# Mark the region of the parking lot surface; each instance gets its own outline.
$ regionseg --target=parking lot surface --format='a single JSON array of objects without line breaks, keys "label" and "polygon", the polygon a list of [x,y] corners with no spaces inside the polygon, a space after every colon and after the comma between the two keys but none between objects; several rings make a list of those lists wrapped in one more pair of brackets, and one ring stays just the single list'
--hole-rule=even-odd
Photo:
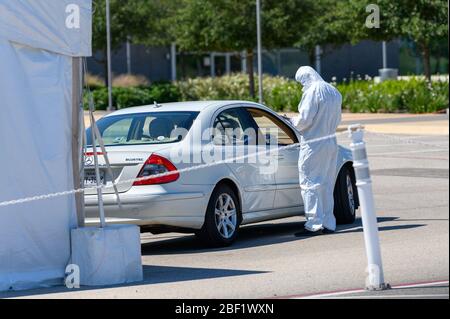
[{"label": "parking lot surface", "polygon": [[[145,281],[134,285],[71,290],[61,287],[0,294],[0,297],[68,298],[295,298],[313,296],[320,298],[330,292],[329,298],[382,298],[448,298],[449,258],[449,222],[448,135],[434,136],[382,134],[366,132],[366,139],[372,175],[386,281],[394,286],[410,286],[374,293],[360,291],[364,287],[366,261],[361,221],[358,217],[354,225],[338,226],[338,233],[310,238],[298,238],[293,235],[299,230],[303,222],[301,217],[269,222],[243,227],[237,242],[229,248],[209,249],[202,246],[192,235],[174,234],[142,234],[142,254]],[[349,139],[344,135],[340,135],[340,144],[349,145]]]}]

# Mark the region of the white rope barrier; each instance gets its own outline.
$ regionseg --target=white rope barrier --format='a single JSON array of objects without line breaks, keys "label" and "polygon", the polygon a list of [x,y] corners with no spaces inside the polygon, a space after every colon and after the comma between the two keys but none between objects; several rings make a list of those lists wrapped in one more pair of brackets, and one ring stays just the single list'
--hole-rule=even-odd
[{"label": "white rope barrier", "polygon": [[[10,206],[25,203],[42,200],[52,199],[52,198],[71,195],[77,193],[83,193],[87,191],[96,191],[98,188],[103,189],[124,184],[128,184],[150,179],[163,177],[175,174],[184,173],[211,167],[236,161],[244,160],[248,158],[280,151],[297,147],[302,143],[296,143],[290,145],[245,155],[238,157],[233,157],[211,163],[203,164],[178,170],[163,173],[149,176],[120,181],[116,183],[114,182],[110,185],[103,185],[76,189],[46,194],[0,202],[0,207]],[[366,133],[379,136],[391,140],[411,145],[414,144],[432,147],[443,146],[441,145],[419,141],[414,139],[406,138],[365,130]],[[328,139],[334,138],[348,133],[345,131],[330,135],[302,142],[309,144]],[[450,149],[442,149],[442,151],[447,151]],[[379,154],[371,154],[375,156]]]},{"label": "white rope barrier", "polygon": [[[232,162],[244,160],[248,158],[280,151],[300,146],[302,143],[309,144],[329,139],[335,138],[340,135],[346,134],[346,132],[340,132],[334,134],[318,138],[305,141],[301,143],[297,143],[286,146],[274,148],[269,150],[266,150],[245,155],[238,157],[233,157],[214,162],[172,171],[148,176],[125,180],[115,183],[114,181],[111,185],[117,186],[123,184],[128,184],[141,181],[163,177],[177,174],[184,173],[211,167]],[[48,194],[39,195],[18,199],[0,202],[0,207],[8,206],[26,203],[41,200],[51,199],[57,197],[71,195],[77,193],[82,193],[88,191],[93,191],[99,189],[104,189],[111,186],[105,185],[101,185],[85,188],[81,188]]]}]

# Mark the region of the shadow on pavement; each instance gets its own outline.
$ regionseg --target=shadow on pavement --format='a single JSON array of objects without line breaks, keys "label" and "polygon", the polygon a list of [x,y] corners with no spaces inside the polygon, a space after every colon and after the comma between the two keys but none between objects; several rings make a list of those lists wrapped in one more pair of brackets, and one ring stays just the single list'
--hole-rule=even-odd
[{"label": "shadow on pavement", "polygon": [[[246,226],[241,228],[237,241],[231,247],[217,248],[209,248],[204,245],[193,235],[182,236],[169,239],[157,240],[142,244],[142,255],[160,255],[183,254],[190,254],[223,251],[228,251],[265,246],[315,238],[318,237],[295,237],[294,234],[298,232],[303,226],[305,222],[288,222],[284,223],[269,223]],[[333,236],[350,233],[355,233],[363,231],[361,218],[357,218],[353,224],[349,225],[339,225],[335,234],[325,235],[328,236]],[[426,226],[425,224],[410,224],[407,225],[380,226],[378,231],[387,231],[409,229]],[[399,217],[378,217],[378,223],[398,221]]]},{"label": "shadow on pavement", "polygon": [[149,284],[172,283],[185,281],[229,277],[268,273],[263,271],[252,271],[228,269],[193,268],[185,267],[152,266],[147,265],[143,265],[144,271],[144,281],[138,284]]},{"label": "shadow on pavement", "polygon": [[[339,225],[337,228],[337,232],[332,235],[345,234],[350,233],[363,232],[362,222],[361,218],[357,218],[354,224],[348,225]],[[400,230],[407,229],[411,229],[426,226],[426,224],[409,224],[405,225],[401,225],[383,226],[379,226],[378,229],[380,232],[385,231]],[[397,217],[378,217],[377,219],[378,223],[398,221],[403,221]]]},{"label": "shadow on pavement", "polygon": [[304,222],[291,222],[287,223],[274,223],[245,226],[240,229],[237,241],[231,247],[217,248],[211,248],[207,247],[203,244],[193,235],[181,236],[173,239],[163,240],[156,240],[152,242],[142,244],[142,255],[159,255],[182,254],[203,253],[208,252],[236,250],[283,243],[300,240],[299,238],[295,238],[293,234],[303,227]]},{"label": "shadow on pavement", "polygon": [[238,270],[232,269],[221,269],[199,268],[180,267],[156,266],[143,265],[144,280],[140,282],[118,285],[114,285],[94,287],[88,287],[84,286],[78,289],[69,289],[63,286],[59,286],[46,288],[20,291],[0,292],[0,298],[9,298],[35,296],[46,294],[68,293],[94,290],[115,288],[157,284],[166,283],[172,283],[195,280],[240,276],[267,273],[263,271]]},{"label": "shadow on pavement", "polygon": [[[206,248],[193,236],[188,236],[159,240],[152,242],[142,244],[142,255],[160,255],[201,253],[219,251],[228,251],[283,243],[308,239],[312,240],[319,237],[295,237],[294,234],[303,227],[304,222],[287,222],[285,223],[268,223],[246,226],[241,229],[238,240],[233,246],[224,248]],[[182,267],[155,266],[143,265],[144,279],[142,282],[121,285],[97,287],[83,287],[80,289],[70,290],[62,286],[31,290],[0,293],[0,298],[20,297],[56,293],[63,293],[122,287],[127,287],[165,283],[172,283],[186,281],[249,275],[267,273],[263,271],[224,269],[196,268]],[[335,234],[324,236],[337,236],[343,234],[359,232],[363,232],[361,219],[357,218],[354,224],[348,225],[339,225]],[[384,231],[408,229],[426,226],[425,224],[410,224],[405,225],[380,226],[379,230]],[[402,221],[397,217],[378,217],[378,223]]]}]

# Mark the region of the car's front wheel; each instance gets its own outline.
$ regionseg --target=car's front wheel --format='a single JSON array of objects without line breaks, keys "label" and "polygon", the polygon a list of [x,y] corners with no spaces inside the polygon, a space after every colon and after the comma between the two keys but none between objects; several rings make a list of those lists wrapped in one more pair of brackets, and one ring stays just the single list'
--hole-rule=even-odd
[{"label": "car's front wheel", "polygon": [[356,211],[359,205],[358,200],[357,188],[356,188],[354,175],[349,167],[344,166],[341,170],[338,176],[335,187],[334,192],[334,213],[336,220],[337,224],[351,224],[355,221],[356,215]]},{"label": "car's front wheel", "polygon": [[215,247],[223,247],[231,245],[236,238],[238,229],[241,222],[240,207],[237,195],[235,193],[228,185],[223,184],[216,187],[212,194],[206,211],[205,222],[201,230],[195,234],[207,245]]}]

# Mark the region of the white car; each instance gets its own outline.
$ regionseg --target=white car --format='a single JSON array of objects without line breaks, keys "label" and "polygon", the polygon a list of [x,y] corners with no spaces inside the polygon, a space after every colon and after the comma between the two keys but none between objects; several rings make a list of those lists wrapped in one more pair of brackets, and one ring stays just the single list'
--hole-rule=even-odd
[{"label": "white car", "polygon": [[[104,117],[97,122],[111,165],[113,176],[107,172],[103,156],[99,156],[101,180],[104,184],[103,197],[107,223],[129,223],[139,225],[143,231],[155,233],[174,231],[195,233],[209,245],[224,246],[233,242],[241,225],[300,215],[304,214],[298,178],[299,133],[291,124],[269,108],[257,103],[242,101],[210,101],[159,104],[129,108],[117,111]],[[354,222],[358,202],[351,153],[347,148],[339,147],[335,193],[335,215],[339,224]],[[91,188],[85,191],[86,221],[87,225],[99,225],[97,190]],[[85,155],[85,186],[90,187],[96,184],[90,129],[87,129],[87,151]],[[118,186],[122,208],[118,207],[112,181]]]}]

